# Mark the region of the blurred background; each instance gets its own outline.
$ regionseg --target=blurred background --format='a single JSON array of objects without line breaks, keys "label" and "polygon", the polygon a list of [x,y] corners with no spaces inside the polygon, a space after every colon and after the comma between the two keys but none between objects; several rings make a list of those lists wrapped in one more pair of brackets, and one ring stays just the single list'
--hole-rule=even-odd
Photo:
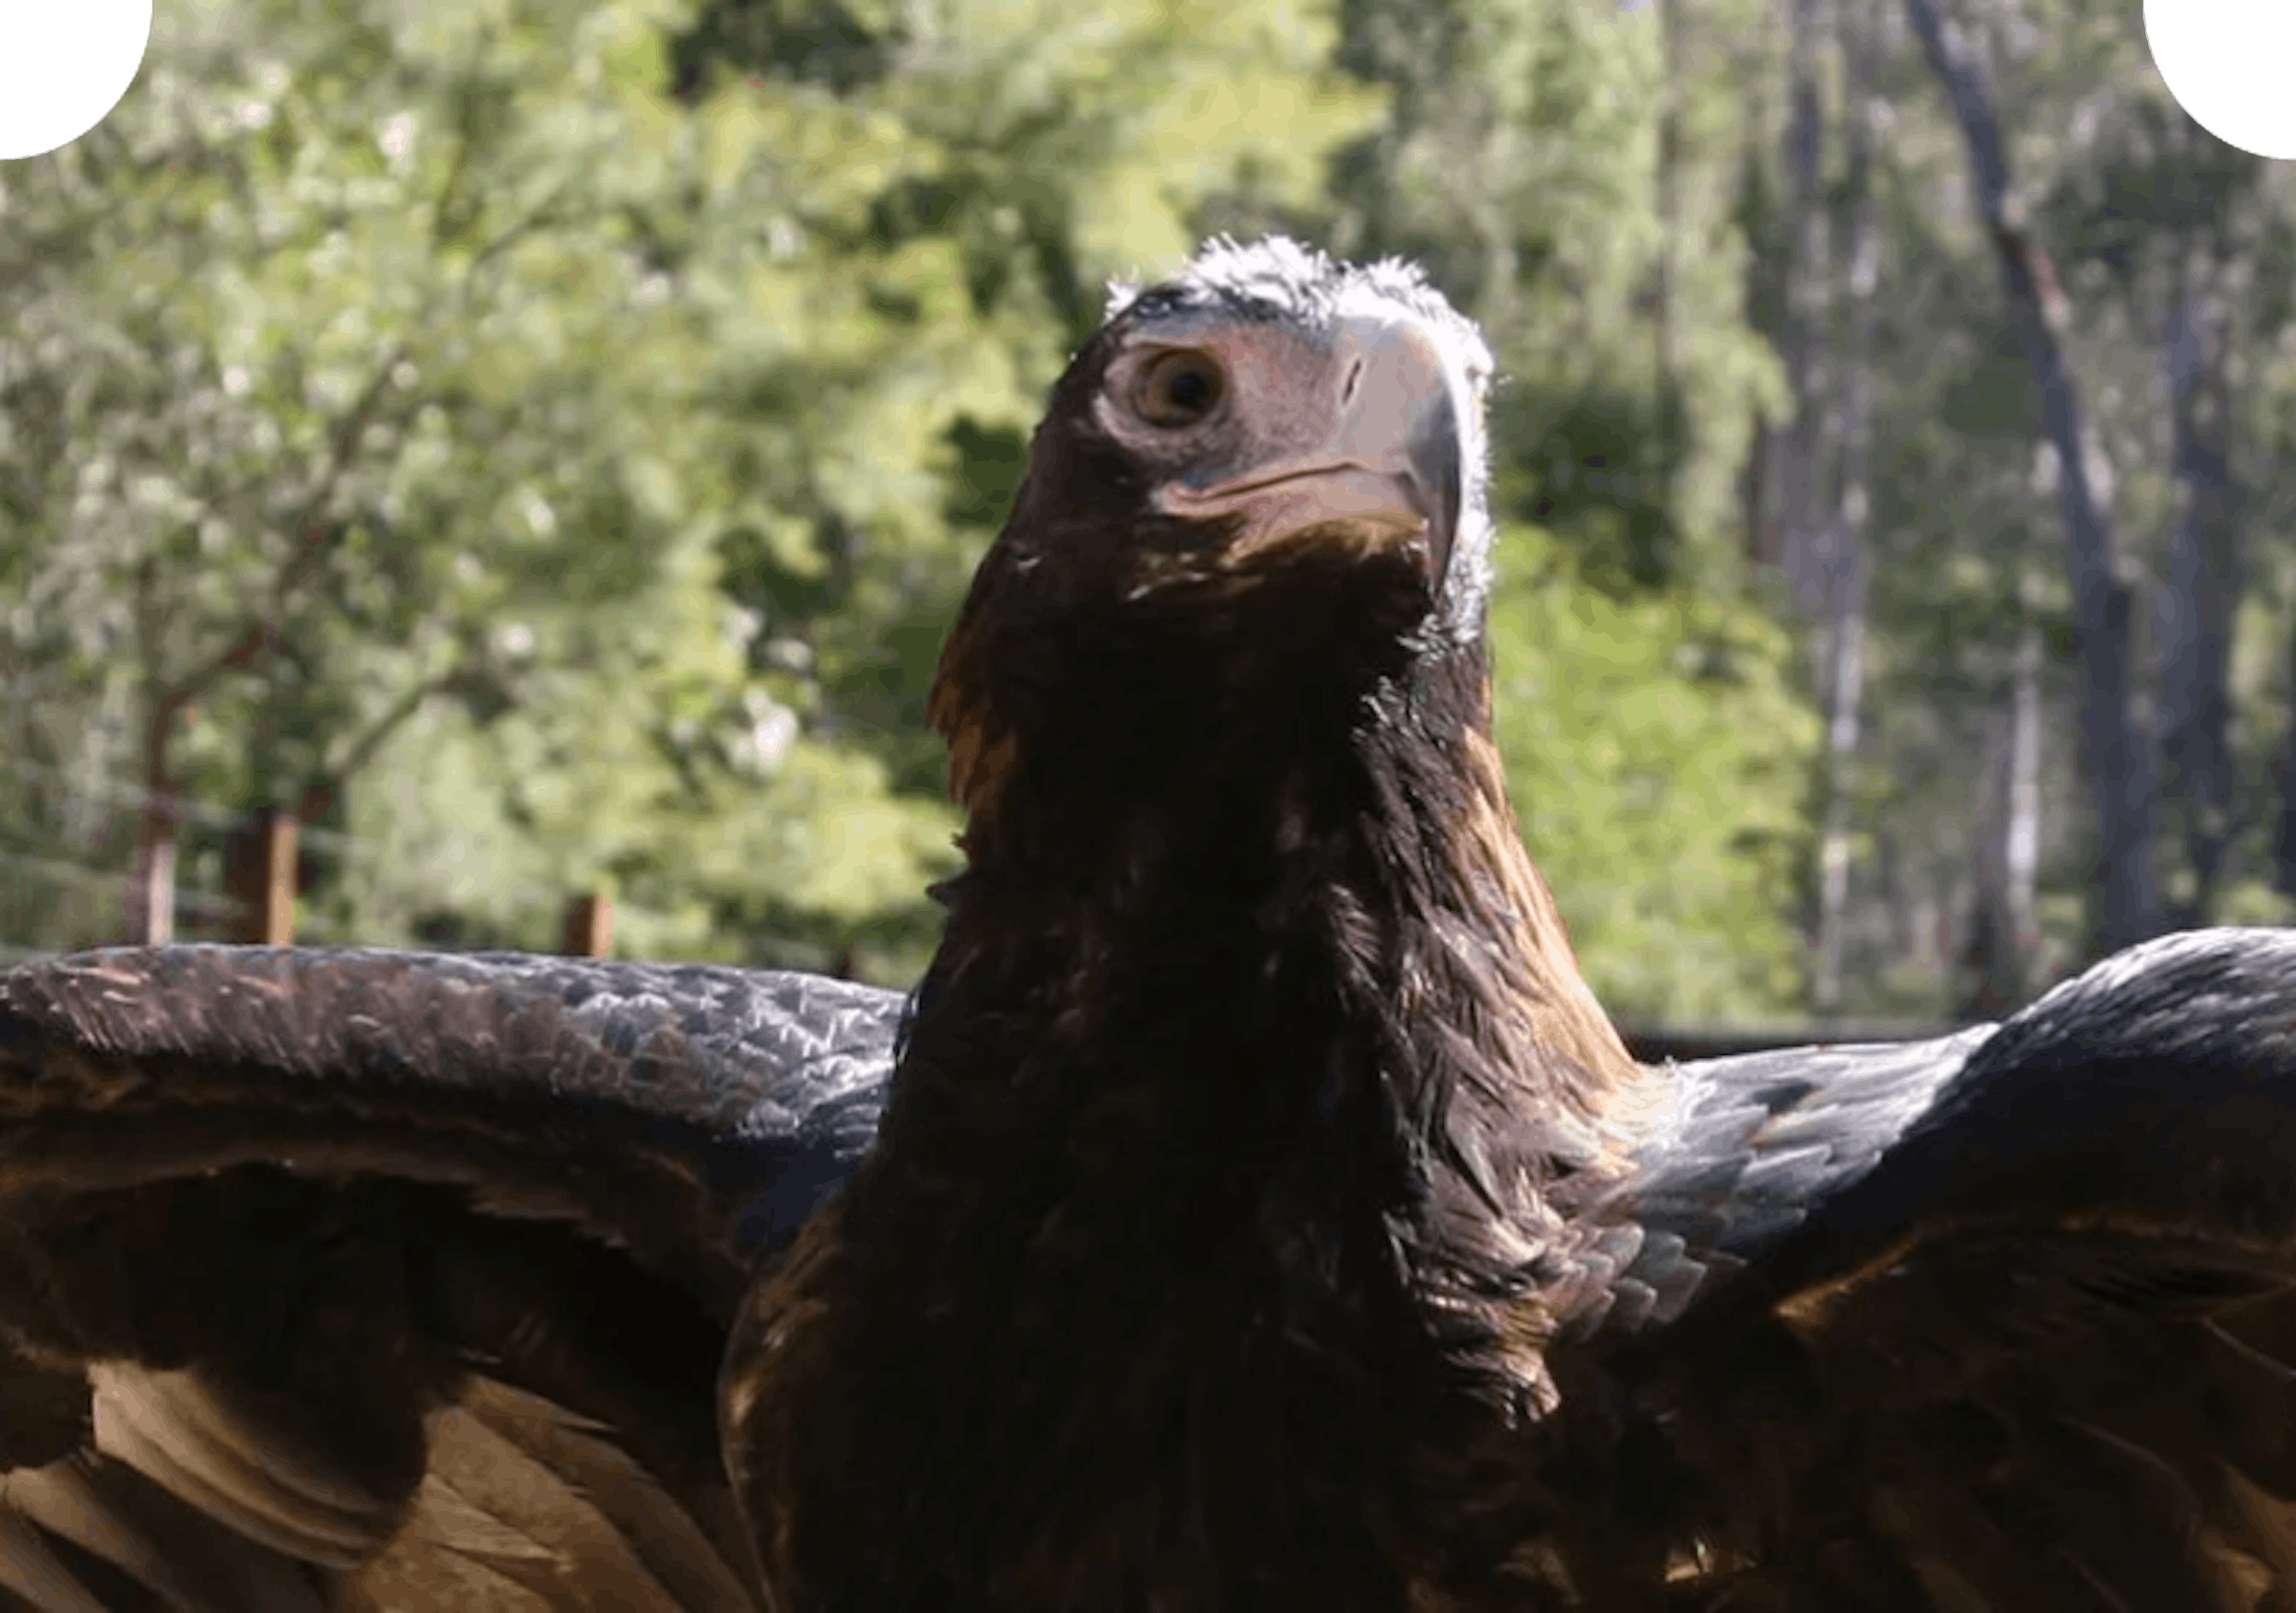
[{"label": "blurred background", "polygon": [[142,75],[110,119],[54,155],[0,166],[0,957],[135,937],[248,935],[251,891],[287,889],[299,942],[558,947],[795,965],[906,985],[938,932],[926,884],[955,865],[939,745],[921,723],[940,635],[1013,492],[1046,387],[1101,313],[1104,279],[1168,270],[1202,233],[1289,229],[1349,257],[1406,253],[1487,324],[1509,380],[1494,399],[1504,578],[1493,610],[1501,737],[1526,838],[1556,888],[1592,982],[1620,1014],[1715,1022],[1995,1013],[2097,951],[2169,927],[2287,918],[2296,884],[2296,495],[2270,473],[2296,440],[2296,167],[2246,157],[2191,124],[2152,70],[2136,0],[161,0]]}]

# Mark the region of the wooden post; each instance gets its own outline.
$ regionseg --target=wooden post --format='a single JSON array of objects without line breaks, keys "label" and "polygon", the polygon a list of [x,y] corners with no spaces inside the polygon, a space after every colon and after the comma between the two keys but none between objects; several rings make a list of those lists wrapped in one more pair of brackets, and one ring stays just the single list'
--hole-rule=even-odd
[{"label": "wooden post", "polygon": [[612,928],[611,897],[603,891],[594,891],[575,897],[567,906],[562,953],[568,955],[603,958],[610,954]]},{"label": "wooden post", "polygon": [[173,941],[176,856],[176,848],[175,824],[163,807],[147,807],[127,903],[130,945],[148,946],[168,946]]},{"label": "wooden post", "polygon": [[297,879],[298,823],[294,815],[275,807],[232,834],[226,847],[226,883],[234,908],[228,922],[228,938],[236,943],[280,946],[292,945]]}]

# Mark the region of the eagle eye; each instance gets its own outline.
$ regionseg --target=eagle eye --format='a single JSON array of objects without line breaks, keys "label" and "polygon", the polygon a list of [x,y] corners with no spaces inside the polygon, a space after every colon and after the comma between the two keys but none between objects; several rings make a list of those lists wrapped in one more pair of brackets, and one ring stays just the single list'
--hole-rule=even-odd
[{"label": "eagle eye", "polygon": [[1138,415],[1153,427],[1175,430],[1194,426],[1209,417],[1225,396],[1226,377],[1217,360],[1202,351],[1169,351],[1158,356],[1144,368],[1133,389],[1132,405]]}]

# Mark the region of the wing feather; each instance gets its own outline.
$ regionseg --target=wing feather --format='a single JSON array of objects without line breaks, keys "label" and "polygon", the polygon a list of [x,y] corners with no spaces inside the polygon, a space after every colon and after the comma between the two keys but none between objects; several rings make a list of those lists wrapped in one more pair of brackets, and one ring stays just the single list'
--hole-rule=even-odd
[{"label": "wing feather", "polygon": [[238,1413],[195,1371],[150,1371],[133,1361],[90,1363],[95,1448],[200,1508],[207,1515],[283,1555],[325,1568],[353,1568],[380,1550],[398,1528],[400,1509],[392,1501],[332,1470],[322,1453],[304,1449],[289,1435]]},{"label": "wing feather", "polygon": [[105,1607],[60,1560],[50,1543],[54,1537],[41,1531],[34,1518],[17,1508],[12,1477],[0,1481],[0,1589],[39,1613],[107,1613]]},{"label": "wing feather", "polygon": [[1681,1587],[1691,1606],[1762,1605],[1793,1610],[1883,1604],[1889,1582],[1917,1586],[1911,1608],[2039,1613],[2074,1609],[2251,1613],[2296,1607],[2296,935],[2224,929],[2174,938],[2125,954],[2053,993],[2003,1027],[1893,1052],[1819,1049],[1689,1068],[1677,1129],[1656,1142],[1613,1207],[1685,1239],[1650,1278],[1684,1297],[1669,1326],[1584,1340],[1559,1374],[1574,1391],[1662,1440],[1666,1522],[1647,1509],[1628,1526],[1715,1542],[1722,1568]]},{"label": "wing feather", "polygon": [[903,1005],[894,995],[801,976],[529,957],[185,947],[59,959],[0,980],[0,1598],[76,1613],[90,1608],[753,1609],[755,1577],[716,1439],[716,1380],[731,1312],[757,1272],[839,1185],[873,1135]]}]

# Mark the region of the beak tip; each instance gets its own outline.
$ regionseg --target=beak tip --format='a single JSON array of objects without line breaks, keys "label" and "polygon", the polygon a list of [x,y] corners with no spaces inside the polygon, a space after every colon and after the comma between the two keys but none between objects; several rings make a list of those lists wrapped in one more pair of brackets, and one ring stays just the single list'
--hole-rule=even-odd
[{"label": "beak tip", "polygon": [[1412,482],[1423,499],[1430,577],[1439,586],[1443,581],[1456,539],[1462,508],[1463,454],[1456,410],[1447,389],[1438,394],[1419,411],[1406,446]]}]

